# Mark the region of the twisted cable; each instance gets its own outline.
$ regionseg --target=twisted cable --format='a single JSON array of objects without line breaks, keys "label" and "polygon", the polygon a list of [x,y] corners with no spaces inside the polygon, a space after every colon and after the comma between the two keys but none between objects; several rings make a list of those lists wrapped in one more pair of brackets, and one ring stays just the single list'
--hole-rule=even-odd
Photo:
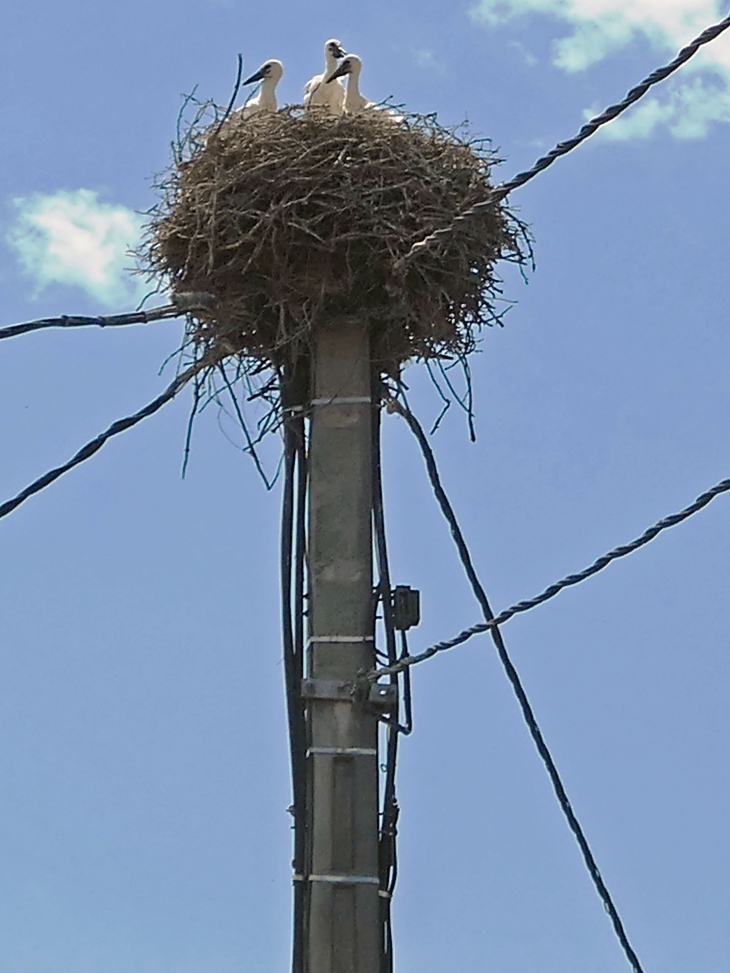
[{"label": "twisted cable", "polygon": [[387,404],[390,411],[397,411],[407,422],[421,449],[434,493],[443,514],[448,523],[464,569],[476,599],[480,605],[499,657],[519,704],[530,734],[547,771],[560,807],[580,849],[586,867],[612,924],[615,934],[634,973],[644,973],[641,964],[629,941],[619,914],[601,874],[581,825],[574,812],[556,765],[541,731],[518,673],[510,658],[484,589],[476,574],[465,539],[462,533],[454,511],[441,483],[435,458],[422,427],[410,410],[395,400],[389,400]]},{"label": "twisted cable", "polygon": [[565,588],[578,584],[607,567],[612,561],[630,554],[647,544],[663,531],[682,522],[706,506],[716,497],[730,490],[730,479],[725,479],[701,495],[690,505],[677,513],[667,516],[648,529],[632,542],[615,548],[578,573],[569,575],[547,587],[543,592],[533,598],[521,601],[504,610],[492,619],[466,628],[453,638],[436,643],[417,655],[412,655],[389,666],[368,673],[368,681],[375,682],[382,676],[395,674],[410,666],[431,658],[437,654],[462,644],[474,636],[493,629],[517,615],[540,605],[554,597]]},{"label": "twisted cable", "polygon": [[173,318],[196,309],[210,306],[214,301],[213,295],[201,292],[175,293],[170,304],[147,311],[139,311],[109,316],[74,316],[64,315],[54,318],[41,319],[0,328],[0,340],[26,333],[47,328],[67,328],[91,326],[112,327],[151,322],[167,318]]},{"label": "twisted cable", "polygon": [[65,473],[91,457],[111,438],[125,431],[156,412],[169,401],[199,372],[214,363],[210,356],[204,356],[175,378],[163,393],[142,409],[130,416],[117,420],[103,432],[84,446],[66,463],[44,474],[15,496],[0,505],[0,518],[5,517],[30,497],[48,486]]},{"label": "twisted cable", "polygon": [[529,181],[561,157],[569,153],[592,135],[601,127],[616,118],[645,95],[651,87],[663,81],[676,71],[696,54],[700,48],[714,40],[730,27],[730,14],[720,22],[707,28],[689,44],[668,64],[655,70],[639,84],[630,90],[622,101],[609,107],[586,123],[573,138],[559,143],[549,152],[537,160],[532,167],[515,175],[512,179],[497,186],[486,200],[480,202],[456,217],[450,225],[436,230],[420,241],[413,244],[409,252],[397,262],[396,267],[402,270],[407,263],[421,251],[430,247],[449,237],[457,227],[490,210],[513,191]]}]

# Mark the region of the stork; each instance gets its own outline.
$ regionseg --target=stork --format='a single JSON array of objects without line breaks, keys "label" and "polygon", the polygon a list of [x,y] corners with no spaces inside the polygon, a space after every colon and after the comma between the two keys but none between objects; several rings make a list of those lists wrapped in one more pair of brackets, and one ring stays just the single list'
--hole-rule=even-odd
[{"label": "stork", "polygon": [[284,72],[283,64],[278,60],[272,59],[264,62],[257,72],[242,83],[246,85],[261,81],[261,85],[258,94],[249,100],[239,111],[244,118],[262,111],[275,112],[277,108],[276,87]]},{"label": "stork", "polygon": [[353,114],[368,108],[372,108],[376,105],[364,97],[359,91],[359,78],[362,68],[362,61],[357,55],[348,54],[340,63],[336,70],[325,80],[328,85],[340,78],[347,76],[347,87],[344,102],[344,113]]},{"label": "stork", "polygon": [[304,104],[306,108],[322,107],[335,114],[342,115],[345,97],[345,92],[341,81],[337,81],[334,85],[328,85],[330,75],[337,69],[339,59],[343,58],[346,53],[340,42],[335,39],[329,39],[325,45],[325,69],[324,73],[312,77],[304,87]]}]

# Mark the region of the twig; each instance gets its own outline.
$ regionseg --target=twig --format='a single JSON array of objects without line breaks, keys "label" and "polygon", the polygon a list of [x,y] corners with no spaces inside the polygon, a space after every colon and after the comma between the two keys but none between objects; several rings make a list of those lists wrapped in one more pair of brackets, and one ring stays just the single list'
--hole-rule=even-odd
[{"label": "twig", "polygon": [[243,61],[242,56],[239,52],[238,57],[238,67],[237,76],[233,92],[229,103],[224,114],[214,132],[212,137],[214,138],[218,135],[224,123],[230,114],[238,94],[240,87],[242,75]]}]

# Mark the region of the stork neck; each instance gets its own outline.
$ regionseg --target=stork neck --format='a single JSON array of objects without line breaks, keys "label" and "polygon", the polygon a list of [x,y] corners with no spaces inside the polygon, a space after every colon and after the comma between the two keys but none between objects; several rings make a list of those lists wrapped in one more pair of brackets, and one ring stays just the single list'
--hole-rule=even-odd
[{"label": "stork neck", "polygon": [[345,104],[345,110],[352,112],[359,111],[364,107],[366,101],[361,94],[359,88],[359,79],[360,71],[359,66],[353,68],[347,77],[347,88]]},{"label": "stork neck", "polygon": [[260,92],[259,101],[261,106],[269,110],[276,111],[277,105],[275,90],[278,80],[273,78],[265,78],[262,82]]}]

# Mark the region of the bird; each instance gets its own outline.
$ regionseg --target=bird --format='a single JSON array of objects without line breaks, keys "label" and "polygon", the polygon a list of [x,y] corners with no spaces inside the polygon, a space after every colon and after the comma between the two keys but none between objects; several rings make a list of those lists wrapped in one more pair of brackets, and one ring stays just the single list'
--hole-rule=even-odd
[{"label": "bird", "polygon": [[283,63],[273,58],[264,62],[256,73],[243,82],[244,86],[261,81],[260,89],[257,95],[249,99],[245,105],[237,111],[245,118],[261,111],[275,112],[278,106],[275,90],[277,85],[284,73]]},{"label": "bird", "polygon": [[325,73],[313,76],[304,87],[304,104],[306,108],[322,107],[337,115],[342,115],[345,96],[344,87],[340,81],[333,85],[327,84],[329,77],[337,68],[339,59],[344,58],[346,53],[341,43],[335,39],[329,39],[325,45]]},{"label": "bird", "polygon": [[347,76],[347,86],[343,110],[345,114],[353,114],[368,108],[374,108],[375,104],[364,97],[359,91],[359,78],[362,68],[362,60],[357,55],[349,54],[342,59],[337,69],[325,80],[328,85],[340,78]]}]

